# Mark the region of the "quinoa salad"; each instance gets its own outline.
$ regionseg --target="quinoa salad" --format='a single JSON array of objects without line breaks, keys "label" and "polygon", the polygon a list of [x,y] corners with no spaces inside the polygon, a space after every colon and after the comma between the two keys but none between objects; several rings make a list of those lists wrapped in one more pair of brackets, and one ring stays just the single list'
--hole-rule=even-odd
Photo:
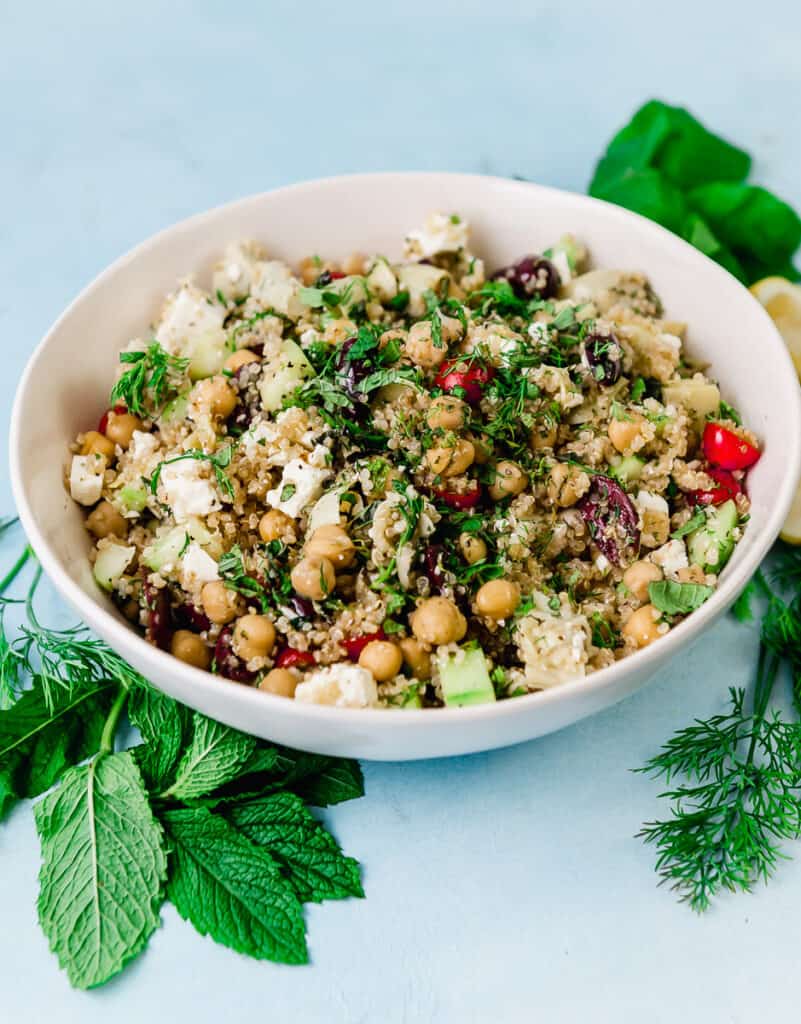
[{"label": "quinoa salad", "polygon": [[230,244],[203,288],[189,277],[168,295],[151,329],[125,347],[102,421],[75,439],[66,473],[70,495],[85,510],[95,580],[148,641],[192,666],[284,699],[343,707],[428,708],[486,703],[541,691],[588,675],[657,641],[708,599],[748,520],[745,474],[759,457],[759,442],[725,401],[706,367],[692,363],[684,349],[686,324],[668,317],[643,272],[594,267],[581,241],[567,235],[544,251],[498,269],[471,252],[468,223],[456,214],[434,214],[406,237],[401,261],[354,252],[340,261],[313,254],[292,267],[252,240]]}]

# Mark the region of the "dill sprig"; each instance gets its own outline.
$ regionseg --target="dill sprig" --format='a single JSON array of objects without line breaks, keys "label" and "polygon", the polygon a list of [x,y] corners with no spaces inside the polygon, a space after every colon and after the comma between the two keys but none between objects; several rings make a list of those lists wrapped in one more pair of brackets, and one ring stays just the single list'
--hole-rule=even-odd
[{"label": "dill sprig", "polygon": [[759,658],[750,706],[744,689],[731,689],[728,711],[680,730],[641,770],[670,784],[677,778],[683,780],[660,795],[672,802],[670,818],[646,823],[638,835],[657,849],[657,873],[695,910],[703,912],[723,889],[749,891],[757,881],[768,881],[783,855],[780,842],[801,837],[801,724],[769,708],[782,665],[790,668],[797,709],[801,704],[801,593],[787,603],[769,587],[761,575],[756,583],[767,595],[767,606],[762,620]]},{"label": "dill sprig", "polygon": [[212,453],[208,453],[198,449],[189,449],[178,455],[162,461],[158,464],[149,480],[148,485],[152,494],[156,495],[163,468],[178,462],[189,460],[208,462],[212,468],[219,486],[224,493],[233,501],[236,495],[234,487],[230,479],[225,472],[230,465],[233,456],[234,444],[229,444]]},{"label": "dill sprig", "polygon": [[[189,360],[171,355],[155,340],[145,350],[121,352],[120,362],[130,366],[122,374],[112,389],[110,396],[111,408],[118,404],[124,405],[128,411],[138,416],[145,417],[162,406],[168,393],[177,389],[176,385],[180,382],[189,364]],[[147,407],[148,401],[152,406],[152,410]]]}]

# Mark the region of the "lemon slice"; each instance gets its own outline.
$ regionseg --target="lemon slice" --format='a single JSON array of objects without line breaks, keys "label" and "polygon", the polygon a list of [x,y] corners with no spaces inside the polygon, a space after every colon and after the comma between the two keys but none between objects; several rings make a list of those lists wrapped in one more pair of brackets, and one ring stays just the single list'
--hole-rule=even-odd
[{"label": "lemon slice", "polygon": [[762,279],[751,286],[750,291],[764,307],[784,339],[800,379],[801,377],[801,286],[794,284],[782,277],[775,276]]},{"label": "lemon slice", "polygon": [[[763,306],[774,322],[785,342],[795,365],[796,370],[801,380],[801,286],[794,284],[783,277],[773,276],[762,279],[750,287],[751,292]],[[800,484],[780,535],[785,542],[795,545],[801,545],[801,484]]]}]

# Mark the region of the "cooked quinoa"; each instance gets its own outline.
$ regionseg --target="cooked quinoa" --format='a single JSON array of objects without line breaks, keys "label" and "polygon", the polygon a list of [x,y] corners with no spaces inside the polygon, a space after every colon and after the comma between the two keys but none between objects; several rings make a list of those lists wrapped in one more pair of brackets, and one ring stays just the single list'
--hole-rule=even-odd
[{"label": "cooked quinoa", "polygon": [[406,238],[403,261],[355,254],[341,263],[312,255],[293,268],[251,241],[229,245],[206,290],[187,278],[167,298],[150,332],[126,346],[103,421],[76,439],[67,473],[71,496],[86,509],[95,579],[151,643],[223,678],[297,701],[352,707],[437,707],[507,699],[581,678],[657,640],[708,598],[748,519],[745,473],[760,448],[704,370],[684,353],[685,324],[668,318],[643,272],[590,268],[588,251],[571,236],[490,274],[469,246],[469,225],[457,215],[436,214]]}]

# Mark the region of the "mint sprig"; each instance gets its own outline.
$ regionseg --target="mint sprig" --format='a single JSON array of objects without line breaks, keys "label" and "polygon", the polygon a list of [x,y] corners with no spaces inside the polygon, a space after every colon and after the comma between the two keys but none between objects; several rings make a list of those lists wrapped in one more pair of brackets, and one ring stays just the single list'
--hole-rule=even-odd
[{"label": "mint sprig", "polygon": [[[51,947],[75,988],[91,988],[106,982],[142,951],[159,922],[159,910],[166,899],[204,935],[251,957],[298,965],[308,961],[303,903],[363,896],[358,862],[344,855],[335,839],[311,813],[305,804],[326,805],[363,795],[362,775],[356,763],[285,749],[244,734],[187,708],[154,689],[131,667],[82,627],[54,631],[39,623],[33,606],[42,571],[38,568],[22,601],[3,596],[34,557],[28,548],[0,582],[0,615],[22,605],[27,621],[14,636],[0,618],[0,821],[21,799],[47,794],[33,807],[44,859],[40,875],[39,918]],[[120,751],[126,710],[142,741]]]}]

